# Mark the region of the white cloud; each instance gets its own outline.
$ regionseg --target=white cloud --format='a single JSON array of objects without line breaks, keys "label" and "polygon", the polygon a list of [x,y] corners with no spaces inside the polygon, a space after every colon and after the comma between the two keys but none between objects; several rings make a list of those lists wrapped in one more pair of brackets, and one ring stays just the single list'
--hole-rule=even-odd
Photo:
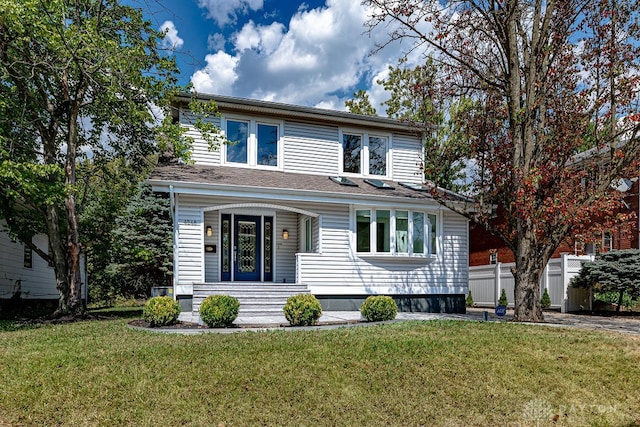
[{"label": "white cloud", "polygon": [[160,26],[160,31],[166,32],[161,44],[163,48],[170,49],[174,50],[179,49],[184,45],[184,40],[178,36],[178,32],[173,22],[168,20]]},{"label": "white cloud", "polygon": [[[368,11],[358,2],[342,0],[327,0],[325,7],[313,9],[301,7],[286,24],[275,22],[265,26],[249,21],[236,33],[230,37],[234,47],[233,53],[222,53],[207,56],[207,66],[193,75],[192,81],[199,92],[208,92],[304,105],[343,109],[345,99],[350,98],[358,83],[366,76],[374,76],[368,81],[372,88],[370,95],[379,114],[384,115],[384,110],[378,106],[385,98],[383,89],[375,84],[375,80],[384,74],[389,64],[395,65],[401,53],[397,46],[385,49],[372,56],[368,56],[376,43],[386,40],[388,28],[382,28],[369,35],[363,34]],[[224,93],[218,90],[223,86],[218,82],[223,69],[234,77],[225,79]]]},{"label": "white cloud", "polygon": [[205,58],[207,64],[204,69],[199,70],[192,76],[191,80],[196,91],[202,93],[228,95],[232,95],[232,86],[238,77],[235,71],[237,65],[238,59],[222,51],[219,51],[215,54],[208,54]]},{"label": "white cloud", "polygon": [[263,0],[199,0],[198,6],[207,10],[207,16],[215,20],[220,27],[235,23],[239,15],[245,15],[249,10],[256,11],[262,9],[263,5]]},{"label": "white cloud", "polygon": [[226,41],[224,35],[220,33],[215,33],[217,34],[212,34],[208,36],[207,43],[208,50],[213,51],[225,50],[224,49]]}]

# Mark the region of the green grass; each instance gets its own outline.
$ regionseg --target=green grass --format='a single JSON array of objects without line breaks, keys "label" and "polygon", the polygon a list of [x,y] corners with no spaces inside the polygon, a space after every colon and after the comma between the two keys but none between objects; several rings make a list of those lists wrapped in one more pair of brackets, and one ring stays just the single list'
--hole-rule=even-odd
[{"label": "green grass", "polygon": [[123,319],[0,331],[0,425],[138,426],[177,425],[230,426],[267,425],[323,426],[338,425],[406,426],[435,425],[560,425],[637,426],[640,422],[640,339],[631,336],[507,323],[500,324],[447,321],[395,323],[368,327],[313,331],[244,332],[235,334],[169,335],[131,330]]}]

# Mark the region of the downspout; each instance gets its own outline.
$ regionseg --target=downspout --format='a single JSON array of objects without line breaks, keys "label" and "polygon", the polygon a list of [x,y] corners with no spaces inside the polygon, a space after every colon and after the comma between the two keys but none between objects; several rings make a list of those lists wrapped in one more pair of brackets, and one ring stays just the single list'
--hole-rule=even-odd
[{"label": "downspout", "polygon": [[177,297],[176,293],[177,279],[177,232],[176,223],[175,206],[174,197],[175,197],[173,184],[169,186],[170,200],[170,213],[172,222],[173,230],[173,268],[172,266],[173,274],[173,296],[175,300]]}]

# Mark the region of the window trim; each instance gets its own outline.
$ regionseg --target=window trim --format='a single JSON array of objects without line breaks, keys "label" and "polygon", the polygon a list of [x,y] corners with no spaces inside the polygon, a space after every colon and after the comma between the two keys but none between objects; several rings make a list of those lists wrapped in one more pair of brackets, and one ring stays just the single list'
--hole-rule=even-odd
[{"label": "window trim", "polygon": [[[370,205],[352,205],[350,212],[350,221],[351,225],[350,230],[351,238],[350,238],[352,253],[361,258],[381,258],[404,259],[435,259],[439,257],[441,252],[442,227],[441,222],[442,215],[435,211],[398,207],[385,207]],[[390,211],[390,231],[389,252],[377,252],[377,211]],[[358,243],[357,238],[357,211],[369,211],[370,218],[369,227],[369,252],[360,252],[357,248]],[[396,247],[396,211],[408,212],[408,248],[407,252],[397,252]],[[424,222],[423,237],[424,253],[413,253],[414,233],[414,213],[422,213]],[[435,225],[435,243],[432,248],[431,241],[431,233]],[[435,224],[431,224],[430,214],[435,216]]]},{"label": "window trim", "polygon": [[[33,251],[27,244],[23,242],[23,268],[32,269],[33,269]],[[32,240],[30,237],[28,242],[32,244]]]},{"label": "window trim", "polygon": [[[385,179],[392,179],[392,166],[391,162],[392,156],[392,134],[381,132],[369,132],[351,128],[340,128],[338,137],[339,139],[339,175],[362,177]],[[360,136],[362,145],[360,155],[360,173],[344,172],[344,134]],[[385,156],[386,170],[384,175],[370,174],[370,137],[384,138],[386,141],[386,152]]]},{"label": "window trim", "polygon": [[302,252],[307,253],[313,253],[313,222],[311,217],[305,217],[303,221],[302,246]]},{"label": "window trim", "polygon": [[[239,163],[227,161],[227,144],[221,144],[220,151],[220,164],[228,166],[275,170],[283,170],[284,163],[283,158],[284,149],[283,148],[283,133],[284,125],[282,120],[272,120],[247,116],[229,114],[231,115],[224,115],[221,119],[221,133],[226,139],[228,122],[229,121],[247,122],[249,126],[247,140],[247,163]],[[258,164],[258,125],[263,125],[276,126],[278,131],[277,145],[277,165],[273,166]]]}]

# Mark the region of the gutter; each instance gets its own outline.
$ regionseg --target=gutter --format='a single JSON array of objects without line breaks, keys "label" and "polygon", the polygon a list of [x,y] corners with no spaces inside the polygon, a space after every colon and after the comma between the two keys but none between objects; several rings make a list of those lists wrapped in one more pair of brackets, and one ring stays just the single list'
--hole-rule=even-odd
[{"label": "gutter", "polygon": [[409,134],[423,133],[424,129],[397,120],[379,116],[368,116],[341,111],[302,106],[250,99],[216,95],[182,93],[174,99],[179,103],[188,103],[194,95],[201,101],[213,101],[221,112],[248,112],[283,117],[296,118],[301,120],[335,124],[394,130]]}]

